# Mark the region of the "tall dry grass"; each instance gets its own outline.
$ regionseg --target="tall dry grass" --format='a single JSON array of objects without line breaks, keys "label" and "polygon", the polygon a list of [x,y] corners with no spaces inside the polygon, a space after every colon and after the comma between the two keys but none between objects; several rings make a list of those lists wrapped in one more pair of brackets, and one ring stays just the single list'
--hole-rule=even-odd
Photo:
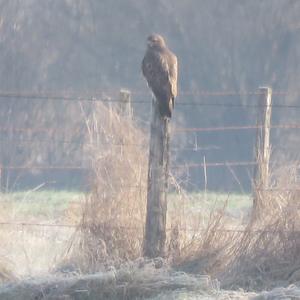
[{"label": "tall dry grass", "polygon": [[226,271],[223,278],[225,286],[230,287],[244,287],[248,289],[268,289],[280,285],[285,285],[300,281],[300,223],[299,180],[297,176],[297,166],[292,164],[277,169],[273,174],[273,179],[270,188],[263,192],[264,198],[262,199],[263,205],[259,214],[261,218],[250,221],[241,237],[240,241],[235,248],[235,255],[232,265]]},{"label": "tall dry grass", "polygon": [[[176,257],[170,251],[172,266],[189,273],[206,274],[213,276],[217,276],[221,272],[230,264],[233,259],[235,246],[238,238],[240,238],[240,221],[228,216],[226,211],[227,207],[227,202],[224,203],[223,207],[219,208],[215,206],[211,208],[202,206],[201,210],[193,208],[189,208],[189,195],[181,203],[175,212],[169,212],[169,215],[175,215],[176,211],[181,217],[180,227],[178,225],[178,243],[179,245]],[[172,245],[172,230],[170,236],[170,245]],[[199,203],[203,203],[204,199],[198,198]]]},{"label": "tall dry grass", "polygon": [[[260,211],[256,211],[245,218],[243,226],[233,226],[232,221],[226,217],[226,203],[222,210],[213,209],[206,222],[203,226],[195,227],[197,233],[186,240],[186,246],[181,248],[181,255],[175,260],[175,265],[188,272],[206,273],[218,277],[225,288],[243,288],[251,290],[260,290],[272,288],[276,286],[292,284],[300,281],[300,199],[298,171],[298,166],[293,164],[286,165],[282,167],[278,167],[272,171],[269,188],[256,192],[263,198],[258,199],[263,204],[259,206]],[[258,214],[259,218],[252,216]]]},{"label": "tall dry grass", "polygon": [[[133,121],[121,115],[116,108],[107,107],[99,103],[93,113],[86,117],[86,126],[89,132],[87,147],[84,152],[89,154],[92,171],[90,177],[91,191],[86,197],[82,210],[82,218],[76,234],[72,240],[72,245],[68,255],[76,259],[76,265],[84,272],[96,271],[104,265],[116,264],[142,256],[142,247],[144,231],[146,208],[148,154],[147,139],[144,133],[136,127]],[[228,239],[220,238],[217,233],[219,229],[224,227],[224,210],[212,212],[206,209],[195,211],[191,210],[190,196],[182,189],[174,176],[170,174],[170,187],[176,197],[170,197],[167,219],[167,257],[170,263],[177,266],[185,262],[192,257],[199,257],[199,252],[208,265],[205,270],[212,270],[210,252],[218,261],[216,252],[222,252]],[[85,114],[83,106],[81,111]],[[212,265],[219,264],[215,261]]]},{"label": "tall dry grass", "polygon": [[86,153],[88,153],[92,170],[90,177],[91,192],[86,197],[82,210],[82,216],[76,237],[74,237],[72,251],[75,255],[82,271],[93,271],[104,263],[115,263],[119,261],[131,260],[141,256],[145,216],[146,200],[147,151],[145,147],[146,139],[144,134],[134,124],[129,118],[120,115],[116,108],[108,107],[100,103],[95,106],[93,113],[86,118],[86,125],[88,132]]},{"label": "tall dry grass", "polygon": [[[299,193],[297,188],[299,183],[295,166],[286,166],[273,173],[270,189],[260,193],[262,205],[259,214],[262,218],[249,218],[244,220],[244,224],[232,220],[226,213],[226,202],[222,208],[194,210],[190,204],[190,196],[180,186],[175,177],[171,175],[170,182],[172,193],[176,194],[175,198],[169,197],[167,223],[167,257],[170,264],[185,271],[212,275],[220,278],[226,287],[243,287],[249,289],[261,289],[271,287],[276,283],[282,282],[291,283],[300,280],[300,254]],[[87,195],[82,210],[82,217],[68,254],[82,272],[92,272],[108,265],[117,265],[128,260],[133,260],[142,255],[142,248],[146,207],[147,164],[148,152],[146,136],[128,118],[120,116],[117,110],[105,106],[99,103],[92,115],[86,118],[86,125],[89,133],[86,151],[89,155],[93,171],[90,176],[91,192]]]}]

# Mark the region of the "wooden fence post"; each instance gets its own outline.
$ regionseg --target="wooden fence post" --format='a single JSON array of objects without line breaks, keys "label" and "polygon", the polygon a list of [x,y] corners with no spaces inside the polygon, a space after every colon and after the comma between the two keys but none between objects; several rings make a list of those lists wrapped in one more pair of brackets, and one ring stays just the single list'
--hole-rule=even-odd
[{"label": "wooden fence post", "polygon": [[131,95],[130,91],[123,89],[121,89],[120,92],[120,101],[119,105],[120,113],[121,115],[130,118],[132,118],[132,114],[131,99]]},{"label": "wooden fence post", "polygon": [[144,256],[153,258],[156,257],[163,257],[165,254],[166,230],[167,197],[169,170],[169,142],[170,138],[169,123],[169,119],[161,117],[158,107],[157,101],[153,98],[152,105],[152,114],[150,138],[150,145],[148,169],[147,210],[144,243]]},{"label": "wooden fence post", "polygon": [[255,154],[255,158],[256,164],[254,171],[254,184],[253,207],[252,216],[256,219],[260,218],[262,210],[264,206],[264,199],[266,195],[265,191],[268,187],[269,183],[269,163],[271,150],[270,147],[270,129],[271,123],[272,101],[272,89],[269,87],[260,87],[259,90],[258,115],[257,124],[258,125],[257,134]]},{"label": "wooden fence post", "polygon": [[2,165],[0,165],[0,193],[3,193],[4,192],[3,183],[3,175],[2,170],[3,172]]}]

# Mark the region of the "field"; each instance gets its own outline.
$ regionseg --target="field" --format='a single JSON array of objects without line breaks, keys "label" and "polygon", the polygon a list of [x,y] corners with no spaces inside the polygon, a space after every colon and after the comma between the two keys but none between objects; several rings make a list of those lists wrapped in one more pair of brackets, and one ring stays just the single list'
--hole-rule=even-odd
[{"label": "field", "polygon": [[75,192],[51,191],[26,191],[6,194],[2,194],[0,203],[1,211],[0,221],[1,225],[0,233],[2,244],[0,258],[8,263],[10,268],[16,276],[31,276],[49,272],[55,265],[56,260],[60,259],[71,236],[74,231],[75,227],[55,226],[58,224],[66,224],[75,225],[75,215],[70,215],[70,207],[75,206],[74,212],[79,209],[83,195]]},{"label": "field", "polygon": [[[21,276],[36,275],[49,272],[54,267],[56,262],[61,258],[76,227],[80,223],[82,205],[84,198],[84,194],[76,191],[64,191],[46,190],[44,191],[23,191],[5,194],[1,194],[1,198],[0,207],[1,211],[0,220],[1,227],[0,232],[2,242],[1,252],[0,256],[10,262],[10,265],[16,275]],[[221,207],[227,202],[227,210],[228,215],[240,216],[248,210],[251,204],[250,200],[248,195],[242,195],[234,194],[230,195],[224,194],[207,193],[206,195],[202,193],[191,193],[189,206],[185,208],[195,212],[215,207]],[[178,200],[174,194],[170,194],[169,206],[170,210],[176,209]]]},{"label": "field", "polygon": [[[299,218],[297,165],[285,165],[272,171],[269,189],[256,188],[254,200],[251,194],[203,192],[190,192],[179,185],[189,176],[182,171],[169,175],[169,188],[166,232],[165,255],[151,259],[143,257],[144,232],[147,202],[147,137],[134,123],[123,118],[116,112],[98,104],[87,121],[89,143],[83,150],[92,167],[87,177],[89,192],[44,190],[37,188],[31,190],[3,193],[0,200],[0,236],[2,244],[0,252],[0,279],[3,284],[0,290],[0,299],[140,299],[152,297],[159,299],[248,299],[264,292],[281,286],[280,293],[299,294],[299,288],[290,285],[300,281],[299,252]],[[137,139],[141,144],[135,148]]]},{"label": "field", "polygon": [[[35,285],[39,286],[46,283],[32,282],[28,277],[40,278],[41,282],[45,281],[50,286],[63,279],[60,274],[67,274],[74,272],[73,265],[62,264],[66,258],[66,254],[71,242],[74,241],[74,234],[79,234],[77,230],[80,223],[86,195],[77,191],[63,191],[46,190],[42,191],[23,191],[1,195],[1,224],[0,235],[2,243],[0,256],[1,269],[1,275],[0,279],[4,282],[11,279],[27,280],[26,287],[26,292],[22,290],[23,285],[18,286],[7,294],[3,291],[3,295],[8,295],[6,299],[23,299],[24,295],[36,289]],[[256,297],[271,296],[275,299],[279,292],[272,292],[268,294],[248,293],[241,291],[227,291],[220,288],[219,283],[211,280],[208,275],[197,277],[197,285],[195,285],[195,278],[181,272],[173,275],[162,269],[157,270],[145,269],[141,276],[135,268],[135,263],[128,270],[119,272],[134,285],[130,288],[132,293],[139,293],[147,284],[149,290],[154,283],[154,274],[157,281],[161,279],[166,284],[165,288],[161,283],[157,283],[161,290],[160,294],[152,297],[153,300],[176,299],[256,299]],[[226,208],[224,212],[225,218],[231,221],[227,224],[234,224],[244,228],[240,221],[244,218],[248,218],[251,205],[251,195],[225,194],[209,192],[205,193],[200,192],[189,194],[189,201],[186,205],[185,210],[195,213],[200,211],[205,212]],[[181,200],[178,195],[169,194],[169,205],[170,215],[172,215],[172,209],[176,211]],[[287,289],[281,289],[280,292],[289,295],[299,295],[299,291],[294,286]],[[175,285],[176,281],[179,289],[172,291]],[[77,286],[78,282],[72,282],[73,286]],[[144,282],[137,283],[143,278]],[[209,222],[208,218],[203,222]],[[126,272],[132,272],[128,276]],[[83,282],[85,277],[81,275]],[[15,295],[23,295],[19,298]],[[0,295],[2,291],[0,287]]]},{"label": "field", "polygon": [[[27,219],[29,218],[40,219],[44,221],[48,219],[52,221],[56,219],[65,219],[70,211],[69,207],[75,207],[80,205],[84,199],[85,195],[83,192],[77,191],[57,191],[53,190],[33,191],[28,191],[23,191],[0,194],[2,211],[7,210],[8,215],[2,216],[0,218],[6,217],[10,218],[11,213],[18,220],[23,218]],[[221,208],[226,202],[226,209],[228,213],[237,214],[244,212],[251,207],[251,195],[245,194],[229,193],[197,192],[189,193],[189,208],[193,210],[212,208]],[[169,198],[169,203],[171,209],[173,204],[178,202],[178,195],[170,193]]]},{"label": "field", "polygon": [[[75,191],[63,191],[45,190],[43,191],[22,191],[11,193],[1,194],[1,199],[0,206],[1,212],[0,221],[1,225],[0,232],[0,236],[2,243],[0,255],[2,266],[2,281],[13,278],[24,279],[31,277],[38,277],[49,276],[50,273],[54,274],[59,268],[63,260],[74,234],[76,234],[76,226],[80,224],[81,212],[85,196],[83,193]],[[226,211],[228,215],[240,216],[248,210],[251,203],[248,195],[242,195],[234,194],[232,195],[209,193],[194,193],[190,195],[190,202],[186,209],[195,212],[203,210],[209,210],[223,207],[227,202]],[[174,299],[194,299],[200,295],[195,292],[180,291],[182,292],[166,292],[154,298],[157,299],[169,299],[170,296]],[[178,208],[179,197],[172,193],[169,197],[169,209],[172,210]],[[207,291],[201,291],[201,299],[214,299],[214,297],[210,296],[212,287]]]}]

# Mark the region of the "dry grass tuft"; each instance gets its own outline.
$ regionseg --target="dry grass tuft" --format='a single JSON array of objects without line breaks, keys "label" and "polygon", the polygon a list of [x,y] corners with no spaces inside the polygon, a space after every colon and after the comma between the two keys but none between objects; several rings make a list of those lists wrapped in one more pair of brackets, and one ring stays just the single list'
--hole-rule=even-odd
[{"label": "dry grass tuft", "polygon": [[17,280],[17,276],[15,274],[13,270],[14,269],[12,265],[7,258],[1,257],[0,258],[0,284]]},{"label": "dry grass tuft", "polygon": [[189,292],[199,296],[207,297],[219,295],[218,282],[211,280],[209,276],[193,276],[180,272],[175,272],[165,267],[160,268],[156,268],[153,260],[146,260],[140,259],[140,260],[124,264],[117,270],[113,268],[106,272],[77,276],[66,276],[58,275],[54,277],[48,277],[34,278],[26,280],[0,288],[0,299],[12,299],[16,300],[21,299],[117,299],[152,299],[157,296],[161,296],[165,299],[178,299],[174,297],[178,292],[182,292],[182,298],[186,299],[186,296]]},{"label": "dry grass tuft", "polygon": [[[262,210],[259,214],[263,217],[259,219],[249,223],[243,236],[240,243],[236,245],[236,256],[234,262],[226,275],[225,285],[232,287],[243,287],[249,289],[268,289],[280,285],[284,285],[295,282],[300,281],[300,228],[299,215],[300,211],[299,192],[297,187],[299,184],[295,170],[295,166],[287,166],[278,170],[274,176],[274,183],[272,187],[263,193],[264,196],[263,201],[264,205]],[[228,272],[231,274],[229,277]]]},{"label": "dry grass tuft", "polygon": [[260,218],[249,218],[248,222],[245,227],[240,224],[236,226],[227,218],[225,210],[226,203],[222,210],[213,209],[209,215],[205,215],[205,211],[193,215],[207,220],[204,224],[192,224],[193,214],[187,210],[181,217],[178,238],[179,243],[185,241],[184,246],[179,247],[179,254],[174,261],[174,265],[185,271],[211,275],[220,278],[224,288],[244,288],[248,290],[257,290],[270,289],[276,286],[292,284],[300,281],[300,221],[299,183],[296,166],[290,165],[279,169],[273,174],[272,183],[269,189],[260,192],[261,202],[259,214]]},{"label": "dry grass tuft", "polygon": [[[178,194],[168,203],[167,230],[168,241],[167,246],[168,262],[184,271],[211,275],[221,278],[225,286],[232,288],[261,289],[270,288],[279,283],[292,283],[300,280],[300,234],[298,181],[295,167],[289,166],[274,173],[272,189],[259,192],[262,204],[256,212],[260,217],[248,219],[248,224],[244,225],[239,221],[230,219],[226,212],[226,204],[220,209],[206,207],[196,210],[190,203],[189,195],[185,193],[175,179],[171,176],[171,187]],[[148,149],[144,146],[146,137],[129,119],[120,116],[114,109],[110,109],[99,103],[96,110],[86,119],[86,125],[89,133],[86,151],[89,155],[93,171],[90,177],[91,193],[87,195],[83,207],[80,225],[73,239],[69,254],[81,272],[94,272],[111,265],[120,266],[124,261],[133,260],[141,256],[146,208],[147,160]]]},{"label": "dry grass tuft", "polygon": [[121,117],[115,110],[100,103],[91,116],[85,120],[89,135],[89,146],[86,150],[89,154],[93,172],[90,177],[91,193],[87,195],[83,206],[82,217],[77,235],[74,241],[73,248],[76,252],[77,261],[81,261],[81,271],[94,271],[103,263],[108,261],[113,262],[134,259],[141,255],[145,215],[146,199],[147,151],[144,147],[145,137],[141,131],[135,127],[132,121],[125,117]]},{"label": "dry grass tuft", "polygon": [[[232,259],[232,243],[237,237],[237,233],[234,231],[224,229],[229,228],[230,224],[226,217],[225,207],[221,208],[223,209],[211,211],[207,217],[207,222],[201,225],[195,226],[188,230],[181,230],[181,241],[186,241],[180,251],[180,255],[173,261],[175,267],[187,272],[192,273],[209,274],[213,276],[225,268]],[[198,211],[198,217],[203,219],[203,215]]]},{"label": "dry grass tuft", "polygon": [[[108,265],[119,265],[122,261],[133,260],[142,255],[142,247],[146,207],[146,197],[148,149],[144,146],[146,138],[142,132],[134,126],[133,122],[122,116],[115,110],[99,104],[96,110],[85,120],[89,134],[88,139],[89,148],[84,151],[89,152],[93,171],[91,178],[91,193],[87,195],[82,211],[82,216],[79,228],[73,239],[70,255],[76,260],[76,264],[82,272],[94,272]],[[193,268],[194,272],[208,273],[219,269],[222,263],[220,257],[233,237],[220,231],[226,224],[225,208],[213,211],[205,209],[195,212],[191,208],[189,196],[180,187],[175,178],[171,176],[171,185],[176,193],[175,199],[170,199],[167,220],[167,256],[170,263],[176,266],[192,264],[197,260],[197,270]]]}]

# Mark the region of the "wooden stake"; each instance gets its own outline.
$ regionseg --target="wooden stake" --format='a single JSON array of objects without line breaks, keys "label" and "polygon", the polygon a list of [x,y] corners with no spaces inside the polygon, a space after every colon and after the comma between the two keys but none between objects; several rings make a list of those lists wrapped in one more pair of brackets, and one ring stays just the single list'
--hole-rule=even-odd
[{"label": "wooden stake", "polygon": [[272,101],[272,89],[269,87],[260,87],[259,92],[260,96],[258,106],[258,116],[257,125],[258,123],[257,137],[255,155],[255,159],[257,163],[254,172],[254,189],[253,210],[253,214],[255,218],[259,218],[264,205],[265,190],[268,188],[269,182],[269,172],[270,148],[270,129],[271,123]]},{"label": "wooden stake", "polygon": [[130,91],[123,89],[121,89],[120,92],[120,101],[119,105],[120,109],[120,114],[123,116],[130,118],[132,118],[132,114],[131,99],[131,95]]},{"label": "wooden stake", "polygon": [[162,118],[159,111],[157,101],[153,99],[152,104],[152,115],[150,139],[149,164],[148,167],[148,180],[147,203],[147,209],[145,235],[144,242],[144,256],[153,258],[158,256],[163,257],[165,254],[166,228],[167,198],[169,167],[169,142],[170,138],[169,131],[169,119]]},{"label": "wooden stake", "polygon": [[204,189],[205,201],[207,201],[207,172],[206,159],[204,155],[203,158],[203,163],[204,179]]},{"label": "wooden stake", "polygon": [[3,185],[3,176],[2,171],[2,167],[0,164],[0,192],[1,194],[4,190]]}]

